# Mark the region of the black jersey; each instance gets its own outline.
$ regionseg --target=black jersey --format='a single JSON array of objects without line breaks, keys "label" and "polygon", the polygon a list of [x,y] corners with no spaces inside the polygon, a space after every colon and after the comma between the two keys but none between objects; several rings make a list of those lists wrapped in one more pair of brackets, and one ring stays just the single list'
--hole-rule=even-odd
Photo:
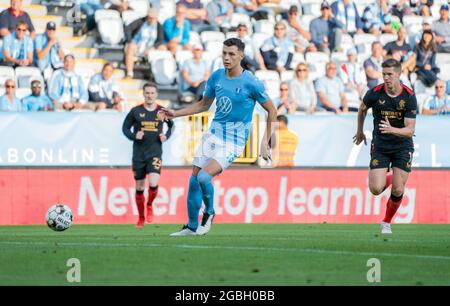
[{"label": "black jersey", "polygon": [[[162,143],[159,136],[163,131],[163,122],[158,118],[157,114],[161,106],[157,106],[155,110],[151,111],[147,110],[142,103],[141,105],[137,106],[130,110],[123,123],[122,130],[126,137],[134,142],[133,145],[133,161],[146,161],[153,157],[161,157],[162,153]],[[173,125],[174,125],[172,120],[167,120],[168,130],[165,135],[168,139],[172,132]],[[135,135],[140,130],[144,130],[144,136],[142,140],[137,140]],[[130,130],[133,126],[133,131]]]},{"label": "black jersey", "polygon": [[372,142],[376,148],[379,148],[383,150],[391,151],[400,149],[413,148],[413,142],[412,138],[402,137],[390,134],[381,134],[379,127],[380,121],[386,117],[387,117],[392,127],[401,128],[405,127],[404,118],[416,118],[417,110],[417,101],[414,92],[406,86],[402,84],[402,91],[398,96],[394,97],[389,96],[386,92],[385,84],[381,84],[368,91],[364,97],[363,102],[367,108],[372,108],[374,120],[373,138]]}]

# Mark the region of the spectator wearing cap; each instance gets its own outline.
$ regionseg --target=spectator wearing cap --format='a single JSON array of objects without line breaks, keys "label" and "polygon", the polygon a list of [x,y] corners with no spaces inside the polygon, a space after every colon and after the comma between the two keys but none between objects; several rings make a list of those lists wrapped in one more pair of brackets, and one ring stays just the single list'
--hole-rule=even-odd
[{"label": "spectator wearing cap", "polygon": [[191,31],[194,31],[200,33],[204,31],[220,31],[219,26],[206,23],[207,17],[207,11],[203,4],[200,0],[181,0],[177,3],[186,6],[186,19],[188,19],[191,27]]},{"label": "spectator wearing cap", "polygon": [[55,71],[50,82],[49,94],[51,99],[52,99],[56,109],[71,110],[84,108],[88,100],[88,93],[82,80],[81,76],[75,73],[75,57],[71,54],[67,54],[64,59],[64,68]]},{"label": "spectator wearing cap", "polygon": [[394,58],[402,64],[402,69],[403,77],[407,79],[409,75],[409,73],[413,71],[415,67],[415,55],[412,48],[408,45],[406,41],[407,36],[406,27],[401,27],[397,33],[397,40],[387,43],[384,47],[384,58]]},{"label": "spectator wearing cap", "polygon": [[376,41],[372,43],[371,50],[371,57],[365,60],[363,64],[367,80],[367,85],[370,90],[377,85],[383,82],[382,68],[383,56],[383,50],[380,42]]},{"label": "spectator wearing cap", "polygon": [[321,16],[311,21],[310,26],[310,30],[312,37],[312,41],[318,50],[329,53],[337,48],[341,48],[340,47],[342,36],[342,32],[344,28],[344,24],[335,18],[332,13],[331,8],[328,2],[324,1],[321,5]]},{"label": "spectator wearing cap", "polygon": [[345,90],[344,85],[340,78],[337,75],[337,65],[333,62],[329,62],[326,66],[326,75],[318,79],[316,83],[316,90],[319,100],[319,107],[323,108],[328,111],[333,112],[337,114],[344,112],[348,112],[348,106],[347,101],[344,90]]},{"label": "spectator wearing cap", "polygon": [[339,76],[343,82],[345,87],[345,92],[355,93],[357,97],[363,97],[367,90],[366,81],[366,76],[364,71],[361,65],[357,63],[357,53],[356,49],[352,48],[347,51],[347,58],[348,60],[340,64],[339,71]]},{"label": "spectator wearing cap", "polygon": [[289,85],[289,94],[292,101],[294,102],[296,111],[308,112],[309,113],[314,113],[316,108],[317,102],[317,96],[312,81],[308,79],[309,69],[307,63],[299,63],[295,70],[294,77],[291,81]]},{"label": "spectator wearing cap", "polygon": [[392,16],[389,11],[387,0],[377,0],[377,1],[368,5],[364,10],[362,19],[364,32],[373,34],[378,36],[381,32],[386,33],[391,33],[392,31],[390,24]]},{"label": "spectator wearing cap", "polygon": [[435,95],[429,97],[425,102],[422,109],[422,114],[429,115],[450,115],[450,97],[446,93],[446,85],[445,81],[441,80],[437,80],[435,86]]},{"label": "spectator wearing cap", "polygon": [[450,53],[450,33],[449,10],[449,4],[443,4],[440,8],[440,19],[433,22],[432,25],[432,30],[436,36],[435,39],[437,44],[438,52]]},{"label": "spectator wearing cap", "polygon": [[357,33],[359,34],[364,33],[362,29],[363,25],[361,18],[359,14],[355,3],[351,0],[337,0],[331,4],[331,9],[333,14],[341,23],[345,25],[343,32],[352,35],[352,36]]},{"label": "spectator wearing cap", "polygon": [[248,33],[247,25],[242,23],[238,25],[237,30],[239,40],[240,38],[244,42],[245,46],[244,53],[244,58],[241,62],[242,67],[253,72],[257,70],[265,70],[266,68],[264,64],[264,61],[258,49],[255,45],[252,39]]},{"label": "spectator wearing cap", "polygon": [[81,12],[85,14],[87,19],[87,30],[90,31],[94,29],[96,25],[95,20],[95,12],[98,10],[103,8],[102,3],[101,5],[100,0],[76,0],[76,4],[79,5]]},{"label": "spectator wearing cap", "polygon": [[220,28],[222,32],[227,32],[231,26],[230,21],[231,21],[231,17],[233,13],[233,5],[227,0],[213,0],[208,3],[206,8],[207,10],[207,20],[209,24],[214,25]]},{"label": "spectator wearing cap", "polygon": [[132,78],[134,74],[134,65],[136,58],[136,56],[146,58],[150,50],[155,49],[165,50],[167,48],[164,44],[164,34],[162,25],[158,22],[157,18],[158,14],[157,10],[152,8],[148,12],[146,21],[142,25],[137,33],[133,37],[131,41],[127,46],[125,50],[126,77]]},{"label": "spectator wearing cap", "polygon": [[27,23],[23,21],[19,21],[16,26],[16,31],[10,34],[4,38],[3,47],[3,59],[0,65],[15,67],[20,66],[31,66],[33,63],[33,42],[30,36],[26,35],[28,28]]},{"label": "spectator wearing cap", "polygon": [[185,61],[181,70],[181,74],[183,81],[180,88],[182,93],[186,91],[190,92],[196,96],[197,100],[201,98],[205,89],[206,82],[210,75],[210,70],[207,62],[202,59],[203,52],[203,48],[201,44],[195,44],[192,49],[193,49],[193,58]]},{"label": "spectator wearing cap", "polygon": [[11,79],[7,79],[5,82],[5,87],[6,93],[2,96],[0,98],[0,111],[10,111],[15,112],[22,111],[24,110],[21,102],[15,95],[15,82]]},{"label": "spectator wearing cap", "polygon": [[308,30],[302,23],[299,14],[298,8],[296,5],[292,5],[288,10],[287,23],[287,37],[292,40],[295,46],[296,52],[302,52],[306,51],[311,52],[317,51],[316,47],[311,42],[311,34]]},{"label": "spectator wearing cap", "polygon": [[31,88],[32,94],[22,99],[22,103],[24,110],[31,111],[49,111],[54,110],[54,106],[52,100],[44,93],[42,93],[42,83],[38,80],[33,80],[31,83]]},{"label": "spectator wearing cap", "polygon": [[190,35],[190,22],[185,18],[186,14],[186,7],[181,4],[177,4],[176,8],[176,12],[174,17],[169,18],[164,22],[163,27],[165,42],[167,45],[168,50],[175,54],[179,46],[181,46],[186,50],[190,49],[189,43]]},{"label": "spectator wearing cap", "polygon": [[103,67],[101,73],[96,74],[92,76],[88,85],[89,104],[90,108],[97,110],[110,109],[114,109],[118,111],[122,111],[122,96],[118,86],[112,77],[114,70],[112,63],[106,63]]},{"label": "spectator wearing cap", "polygon": [[27,24],[27,29],[29,30],[31,38],[33,39],[35,35],[35,30],[30,17],[27,12],[26,12],[21,9],[22,5],[22,0],[10,0],[10,8],[3,10],[0,14],[0,38],[5,37],[9,35],[14,32],[17,27],[18,22],[22,21]]},{"label": "spectator wearing cap", "polygon": [[239,13],[246,14],[250,16],[257,10],[258,6],[257,1],[255,0],[230,0],[230,1],[234,8],[234,12]]},{"label": "spectator wearing cap", "polygon": [[[63,67],[63,60],[65,55],[60,43],[58,40],[56,30],[56,23],[52,21],[47,23],[45,33],[39,34],[36,37],[34,41],[35,53],[35,61],[40,70],[46,74],[47,70],[50,72],[54,70],[59,69]],[[52,73],[47,73],[49,75]]]},{"label": "spectator wearing cap", "polygon": [[292,59],[295,52],[295,48],[293,43],[287,36],[286,29],[286,25],[284,21],[280,21],[275,24],[274,29],[275,33],[273,37],[266,39],[260,49],[264,62],[265,67],[270,70],[276,70],[281,74],[284,70],[289,70]]}]

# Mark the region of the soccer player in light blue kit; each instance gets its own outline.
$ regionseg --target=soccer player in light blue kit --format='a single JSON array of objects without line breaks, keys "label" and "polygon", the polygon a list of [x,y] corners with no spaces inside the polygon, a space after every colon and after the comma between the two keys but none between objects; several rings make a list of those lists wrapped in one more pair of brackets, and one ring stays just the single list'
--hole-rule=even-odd
[{"label": "soccer player in light blue kit", "polygon": [[[273,125],[276,121],[276,109],[266,92],[262,83],[249,72],[241,68],[241,62],[244,57],[245,44],[239,38],[231,38],[224,41],[223,52],[223,62],[225,69],[220,69],[214,72],[208,80],[202,100],[186,108],[179,110],[164,109],[160,111],[160,115],[163,120],[200,113],[208,110],[216,98],[216,105],[215,116],[208,131],[203,135],[202,144],[197,150],[193,163],[193,171],[190,178],[187,198],[188,214],[188,224],[183,226],[181,230],[170,235],[172,236],[204,235],[209,232],[214,216],[214,188],[212,184],[212,178],[228,168],[237,157],[241,155],[251,128],[253,112],[256,103],[260,104],[268,113],[266,129],[261,145],[261,157],[266,160],[270,159],[269,140],[273,130]],[[198,218],[202,203],[202,199],[205,205],[201,225],[198,224]]]}]

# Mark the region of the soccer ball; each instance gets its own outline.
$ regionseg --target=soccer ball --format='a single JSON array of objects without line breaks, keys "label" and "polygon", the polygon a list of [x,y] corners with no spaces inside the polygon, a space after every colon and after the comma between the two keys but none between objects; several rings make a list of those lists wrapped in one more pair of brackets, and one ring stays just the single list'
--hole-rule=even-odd
[{"label": "soccer ball", "polygon": [[49,227],[55,231],[63,231],[69,228],[73,221],[73,215],[71,209],[67,205],[61,204],[52,205],[48,210],[46,214],[46,222]]}]

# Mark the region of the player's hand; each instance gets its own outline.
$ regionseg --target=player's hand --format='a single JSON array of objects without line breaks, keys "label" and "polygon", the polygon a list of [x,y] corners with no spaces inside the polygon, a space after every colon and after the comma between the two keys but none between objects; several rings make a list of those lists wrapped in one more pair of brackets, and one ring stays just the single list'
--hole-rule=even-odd
[{"label": "player's hand", "polygon": [[165,135],[162,133],[159,135],[161,142],[165,142],[167,139],[166,135]]},{"label": "player's hand", "polygon": [[387,116],[385,116],[385,119],[380,121],[379,128],[380,132],[383,134],[389,134],[393,133],[393,127],[391,126]]},{"label": "player's hand", "polygon": [[142,129],[140,130],[136,133],[136,139],[138,140],[142,140],[144,136],[144,132]]},{"label": "player's hand", "polygon": [[353,142],[357,145],[359,145],[363,140],[364,142],[364,144],[367,145],[367,142],[366,137],[364,133],[365,132],[357,132],[355,136],[353,138]]},{"label": "player's hand", "polygon": [[175,114],[175,111],[171,109],[165,108],[161,108],[158,112],[158,116],[162,121],[166,121],[170,119],[173,119]]},{"label": "player's hand", "polygon": [[261,154],[260,154],[262,158],[266,161],[271,161],[271,149],[270,149],[268,144],[264,142],[261,145]]}]

